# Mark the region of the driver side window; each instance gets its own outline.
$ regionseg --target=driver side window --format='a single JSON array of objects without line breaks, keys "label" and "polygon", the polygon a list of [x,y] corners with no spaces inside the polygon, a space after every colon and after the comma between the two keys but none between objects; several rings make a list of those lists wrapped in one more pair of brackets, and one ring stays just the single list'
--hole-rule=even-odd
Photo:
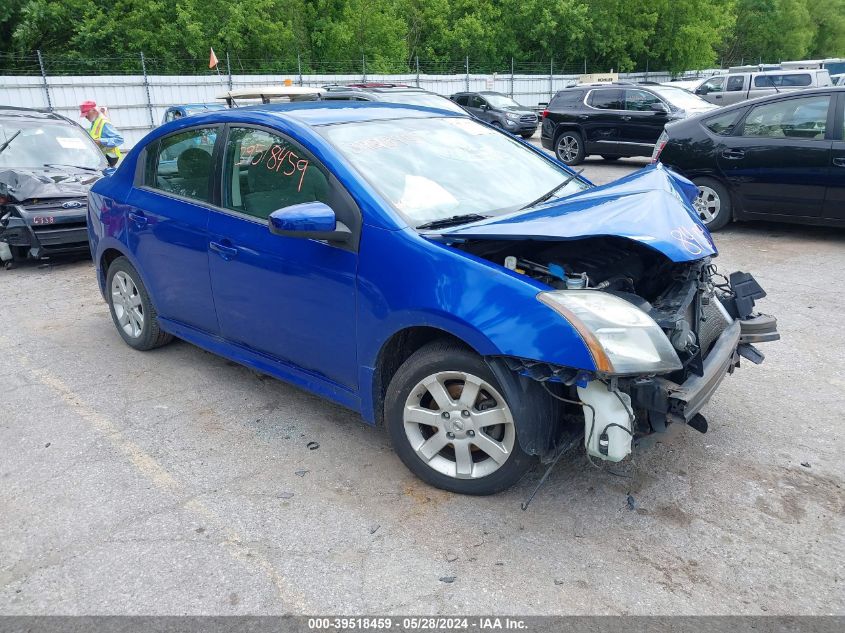
[{"label": "driver side window", "polygon": [[256,128],[232,128],[229,133],[224,162],[224,179],[223,206],[265,221],[274,210],[296,204],[317,201],[329,203],[329,187],[327,178],[323,171],[303,149],[286,138]]}]

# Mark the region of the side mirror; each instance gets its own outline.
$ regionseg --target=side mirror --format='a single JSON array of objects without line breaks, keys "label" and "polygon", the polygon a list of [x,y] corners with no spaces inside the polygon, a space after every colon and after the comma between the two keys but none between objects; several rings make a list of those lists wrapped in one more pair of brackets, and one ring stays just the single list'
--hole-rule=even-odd
[{"label": "side mirror", "polygon": [[327,205],[321,202],[309,202],[289,206],[277,210],[271,213],[268,219],[268,224],[270,232],[276,235],[329,241],[334,242],[346,242],[351,236],[351,232],[347,226],[337,221],[334,211]]},{"label": "side mirror", "polygon": [[670,110],[666,104],[662,102],[656,102],[651,105],[651,110],[657,113],[661,113],[666,114],[670,113]]},{"label": "side mirror", "polygon": [[489,110],[489,106],[487,103],[483,103],[479,106],[482,111],[485,111]]},{"label": "side mirror", "polygon": [[104,177],[109,177],[113,175],[117,170],[116,166],[115,168],[110,166],[102,169],[102,173]]}]

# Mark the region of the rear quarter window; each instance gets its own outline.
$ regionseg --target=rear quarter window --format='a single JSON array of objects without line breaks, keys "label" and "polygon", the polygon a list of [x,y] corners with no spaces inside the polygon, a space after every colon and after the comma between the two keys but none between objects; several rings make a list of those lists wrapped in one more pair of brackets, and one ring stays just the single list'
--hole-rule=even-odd
[{"label": "rear quarter window", "polygon": [[722,114],[707,119],[701,122],[708,130],[715,134],[726,136],[730,135],[745,109],[738,110]]},{"label": "rear quarter window", "polygon": [[582,90],[566,90],[557,93],[549,104],[549,108],[568,108],[575,107],[583,101],[584,91]]}]

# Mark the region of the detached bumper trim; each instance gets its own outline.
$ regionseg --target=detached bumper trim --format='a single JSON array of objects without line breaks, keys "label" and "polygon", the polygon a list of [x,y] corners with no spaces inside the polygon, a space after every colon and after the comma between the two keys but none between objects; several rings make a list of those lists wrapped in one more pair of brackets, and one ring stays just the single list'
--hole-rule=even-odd
[{"label": "detached bumper trim", "polygon": [[706,404],[728,373],[732,372],[739,361],[737,349],[740,340],[741,328],[739,321],[735,321],[727,327],[717,340],[704,362],[704,375],[691,377],[681,385],[677,384],[665,379],[657,379],[658,383],[668,396],[669,408],[667,415],[670,421],[688,423]]}]

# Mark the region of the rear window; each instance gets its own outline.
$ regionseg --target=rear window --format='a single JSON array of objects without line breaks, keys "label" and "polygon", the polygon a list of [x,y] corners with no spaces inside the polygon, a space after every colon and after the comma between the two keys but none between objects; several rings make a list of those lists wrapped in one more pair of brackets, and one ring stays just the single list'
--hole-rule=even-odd
[{"label": "rear window", "polygon": [[785,87],[806,87],[812,85],[812,79],[810,73],[802,74],[772,75],[759,75],[754,78],[754,86],[758,88]]},{"label": "rear window", "polygon": [[719,135],[729,135],[745,109],[738,110],[716,116],[703,121],[703,125],[712,132]]},{"label": "rear window", "polygon": [[562,107],[575,107],[583,101],[584,91],[582,90],[565,90],[557,93],[553,98],[549,105],[550,108]]}]

